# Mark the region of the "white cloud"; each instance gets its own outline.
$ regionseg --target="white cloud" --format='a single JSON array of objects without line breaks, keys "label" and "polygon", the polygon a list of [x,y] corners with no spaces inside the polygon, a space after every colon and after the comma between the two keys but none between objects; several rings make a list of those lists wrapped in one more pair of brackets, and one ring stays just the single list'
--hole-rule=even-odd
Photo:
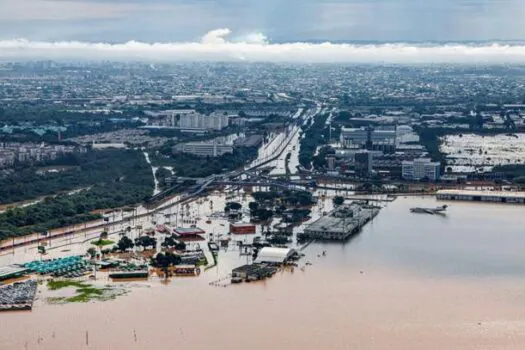
[{"label": "white cloud", "polygon": [[216,29],[211,31],[207,33],[203,36],[201,41],[202,45],[222,44],[226,43],[225,37],[231,34],[231,30],[227,28],[219,28],[221,29]]},{"label": "white cloud", "polygon": [[229,29],[223,28],[208,32],[199,42],[146,43],[134,41],[118,44],[77,42],[79,41],[55,42],[29,41],[21,39],[0,41],[0,59],[14,60],[18,59],[109,60],[139,60],[168,62],[177,61],[233,61],[237,60],[279,62],[327,62],[350,63],[525,63],[525,46],[496,44],[486,45],[425,45],[399,44],[361,45],[325,43],[317,44],[303,42],[285,43],[269,43],[265,36],[259,33],[248,35],[234,41],[226,40],[231,33]]}]

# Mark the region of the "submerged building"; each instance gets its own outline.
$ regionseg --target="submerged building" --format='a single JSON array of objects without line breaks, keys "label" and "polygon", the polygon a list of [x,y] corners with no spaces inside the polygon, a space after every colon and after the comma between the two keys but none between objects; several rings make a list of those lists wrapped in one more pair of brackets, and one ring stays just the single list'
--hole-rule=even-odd
[{"label": "submerged building", "polygon": [[525,204],[525,192],[499,191],[488,191],[466,190],[441,190],[437,192],[436,196],[438,200],[446,200],[469,201],[500,203],[521,204]]},{"label": "submerged building", "polygon": [[255,263],[283,264],[292,258],[297,252],[293,249],[289,248],[267,247],[263,247],[259,252],[255,261]]},{"label": "submerged building", "polygon": [[345,205],[335,209],[327,215],[310,224],[304,231],[303,237],[312,239],[333,240],[344,240],[357,233],[362,227],[376,216],[379,212],[380,208],[356,202],[349,205]]}]

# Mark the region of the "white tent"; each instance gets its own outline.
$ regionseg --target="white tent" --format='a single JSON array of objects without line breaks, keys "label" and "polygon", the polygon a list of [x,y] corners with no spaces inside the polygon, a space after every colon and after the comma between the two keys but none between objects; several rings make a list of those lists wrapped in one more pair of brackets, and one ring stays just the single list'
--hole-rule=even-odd
[{"label": "white tent", "polygon": [[282,263],[289,257],[294,254],[295,250],[290,248],[263,247],[259,252],[255,261],[255,263]]}]

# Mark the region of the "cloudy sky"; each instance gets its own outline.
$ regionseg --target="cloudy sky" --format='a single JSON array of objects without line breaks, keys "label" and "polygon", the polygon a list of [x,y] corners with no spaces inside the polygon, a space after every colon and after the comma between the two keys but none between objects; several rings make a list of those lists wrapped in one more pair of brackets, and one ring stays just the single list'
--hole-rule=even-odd
[{"label": "cloudy sky", "polygon": [[0,40],[23,38],[30,40],[51,41],[125,42],[131,40],[154,42],[197,41],[207,32],[219,28],[227,28],[240,37],[262,32],[273,42],[287,42],[321,40],[338,41],[448,41],[471,40],[516,40],[525,39],[525,7],[522,0],[0,0]]},{"label": "cloudy sky", "polygon": [[0,0],[0,60],[35,59],[103,59],[164,61],[223,60],[317,62],[436,63],[441,62],[476,63],[525,63],[525,7],[522,0]]}]

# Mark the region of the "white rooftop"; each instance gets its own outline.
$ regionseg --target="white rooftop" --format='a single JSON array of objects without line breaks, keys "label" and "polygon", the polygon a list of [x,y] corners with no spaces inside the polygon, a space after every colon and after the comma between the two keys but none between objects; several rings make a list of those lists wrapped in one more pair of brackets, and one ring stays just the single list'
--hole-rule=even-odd
[{"label": "white rooftop", "polygon": [[259,252],[255,261],[255,263],[282,263],[290,256],[294,253],[294,249],[289,248],[263,247]]}]

